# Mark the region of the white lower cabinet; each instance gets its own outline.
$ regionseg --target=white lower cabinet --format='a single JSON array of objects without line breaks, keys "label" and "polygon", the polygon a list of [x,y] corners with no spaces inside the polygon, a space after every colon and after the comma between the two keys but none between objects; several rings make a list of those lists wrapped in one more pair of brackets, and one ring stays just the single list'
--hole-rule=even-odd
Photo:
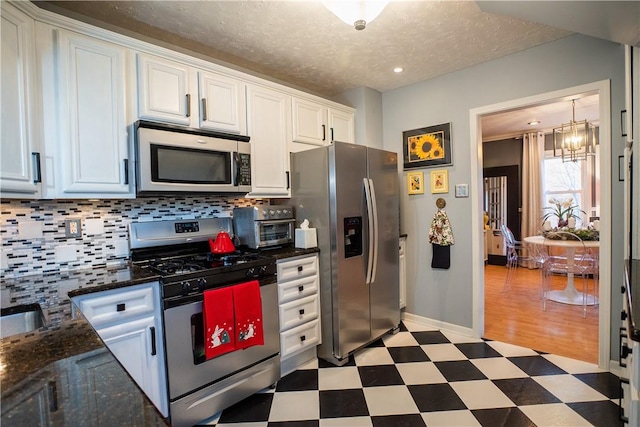
[{"label": "white lower cabinet", "polygon": [[316,357],[316,346],[321,343],[320,325],[319,284],[318,254],[311,254],[277,261],[280,334],[281,369],[282,376],[286,375]]},{"label": "white lower cabinet", "polygon": [[88,320],[109,349],[163,415],[168,417],[168,402],[162,320],[162,304],[160,298],[160,284],[155,282],[79,296],[72,299],[74,303]]}]

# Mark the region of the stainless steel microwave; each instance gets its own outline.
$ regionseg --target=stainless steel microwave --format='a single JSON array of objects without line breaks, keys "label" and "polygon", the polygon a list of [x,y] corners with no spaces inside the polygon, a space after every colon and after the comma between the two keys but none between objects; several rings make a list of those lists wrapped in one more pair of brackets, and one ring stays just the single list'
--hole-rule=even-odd
[{"label": "stainless steel microwave", "polygon": [[192,129],[141,121],[137,124],[136,147],[136,190],[138,195],[166,193],[246,193],[251,191],[251,163],[249,138],[245,136],[232,135],[213,132],[203,132]]}]

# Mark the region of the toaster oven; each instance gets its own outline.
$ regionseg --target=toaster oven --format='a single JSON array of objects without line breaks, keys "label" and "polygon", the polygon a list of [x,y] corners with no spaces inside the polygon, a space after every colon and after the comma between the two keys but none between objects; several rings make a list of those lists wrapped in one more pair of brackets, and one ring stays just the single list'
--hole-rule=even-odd
[{"label": "toaster oven", "polygon": [[293,208],[290,206],[258,206],[254,207],[246,207],[234,208],[233,213],[233,221],[236,235],[239,239],[241,244],[249,247],[255,249],[292,244],[294,240],[295,220],[293,214]]}]

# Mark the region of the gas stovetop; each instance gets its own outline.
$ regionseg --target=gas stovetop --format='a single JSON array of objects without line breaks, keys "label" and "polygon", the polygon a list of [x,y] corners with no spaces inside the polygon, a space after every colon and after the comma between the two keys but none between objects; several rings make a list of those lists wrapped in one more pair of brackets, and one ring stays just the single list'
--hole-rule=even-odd
[{"label": "gas stovetop", "polygon": [[257,252],[244,252],[238,250],[232,253],[222,254],[207,253],[165,258],[153,258],[143,263],[142,268],[148,268],[161,275],[168,276],[201,272],[207,274],[221,267],[235,267],[240,268],[249,267],[244,264],[262,264],[261,260],[268,264],[269,259]]}]

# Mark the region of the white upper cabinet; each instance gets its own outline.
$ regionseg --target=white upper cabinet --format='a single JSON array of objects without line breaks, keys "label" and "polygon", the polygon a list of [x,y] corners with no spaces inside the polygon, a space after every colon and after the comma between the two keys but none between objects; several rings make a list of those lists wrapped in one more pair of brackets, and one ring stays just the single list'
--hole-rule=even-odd
[{"label": "white upper cabinet", "polygon": [[292,97],[292,118],[293,140],[292,151],[299,151],[303,149],[314,148],[297,144],[307,144],[313,146],[322,146],[327,145],[334,141],[355,143],[354,117],[354,112],[337,109],[321,102],[300,98]]},{"label": "white upper cabinet", "polygon": [[36,131],[35,84],[35,55],[34,20],[6,2],[1,2],[1,116],[0,189],[1,197],[38,198],[40,193],[40,156]]},{"label": "white upper cabinet", "polygon": [[251,141],[252,191],[246,196],[253,197],[290,197],[289,157],[288,144],[290,137],[290,96],[280,92],[258,86],[247,85],[247,113],[248,131]]},{"label": "white upper cabinet", "polygon": [[190,127],[246,135],[246,117],[245,84],[239,80],[209,71],[197,69],[181,63],[150,55],[139,53],[138,58],[138,88],[139,118],[184,125]]},{"label": "white upper cabinet", "polygon": [[354,113],[333,108],[329,108],[327,113],[328,117],[328,124],[330,131],[330,140],[349,143],[355,143]]},{"label": "white upper cabinet", "polygon": [[47,152],[52,158],[54,192],[57,197],[122,197],[133,196],[130,180],[126,98],[127,49],[119,45],[68,31],[53,29],[54,38],[57,42],[54,64],[57,78],[57,98],[59,138]]},{"label": "white upper cabinet", "polygon": [[218,130],[233,133],[247,135],[246,118],[245,84],[235,79],[209,72],[199,71],[200,127],[204,129]]},{"label": "white upper cabinet", "polygon": [[144,54],[138,54],[138,84],[139,118],[157,120],[186,125],[192,125],[191,113],[194,101],[190,92],[193,84],[189,81],[193,79],[190,68],[183,64]]}]

